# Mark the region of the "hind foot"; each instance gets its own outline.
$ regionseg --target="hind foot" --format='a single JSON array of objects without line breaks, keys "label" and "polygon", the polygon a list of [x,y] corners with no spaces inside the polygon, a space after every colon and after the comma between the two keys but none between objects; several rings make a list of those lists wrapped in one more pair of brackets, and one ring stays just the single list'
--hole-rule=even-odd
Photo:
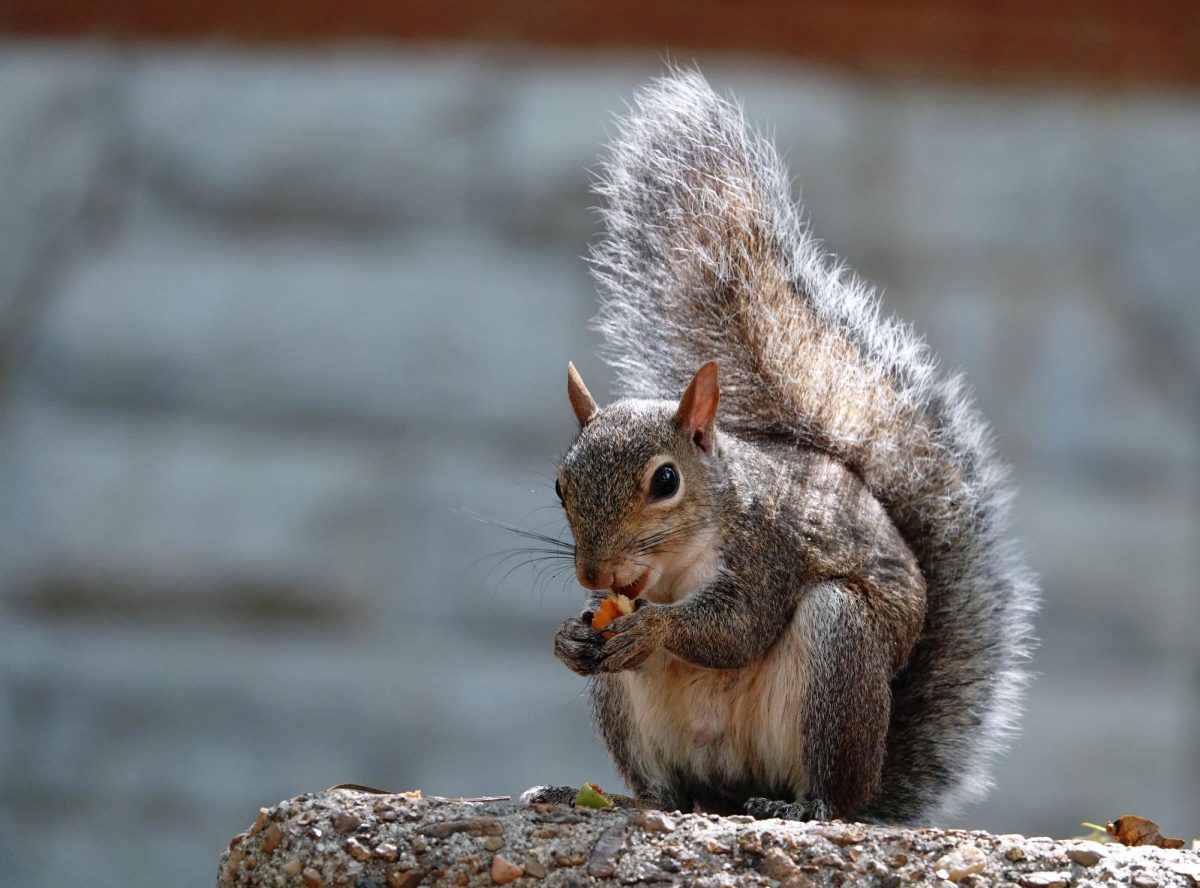
[{"label": "hind foot", "polygon": [[820,799],[803,798],[795,802],[778,801],[759,797],[748,799],[744,807],[745,813],[758,819],[779,819],[799,821],[828,820],[830,813],[827,803]]},{"label": "hind foot", "polygon": [[521,794],[520,799],[521,803],[526,805],[541,804],[559,804],[572,805],[578,792],[578,788],[567,786],[536,786],[528,789]]}]

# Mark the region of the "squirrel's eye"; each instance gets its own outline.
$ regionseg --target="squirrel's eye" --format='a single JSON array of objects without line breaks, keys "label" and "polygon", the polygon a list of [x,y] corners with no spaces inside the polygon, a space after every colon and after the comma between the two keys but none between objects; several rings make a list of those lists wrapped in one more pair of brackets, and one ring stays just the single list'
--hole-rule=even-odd
[{"label": "squirrel's eye", "polygon": [[554,487],[555,492],[561,503],[563,496],[561,488],[560,481],[556,479]]},{"label": "squirrel's eye", "polygon": [[659,467],[652,476],[649,485],[649,494],[651,499],[665,499],[675,494],[679,487],[679,474],[675,467],[668,463]]}]

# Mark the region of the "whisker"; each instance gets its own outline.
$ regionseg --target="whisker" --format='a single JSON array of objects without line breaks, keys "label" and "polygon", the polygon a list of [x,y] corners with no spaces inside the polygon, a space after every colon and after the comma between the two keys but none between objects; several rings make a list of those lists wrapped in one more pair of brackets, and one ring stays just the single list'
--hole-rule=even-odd
[{"label": "whisker", "polygon": [[497,559],[494,565],[488,571],[497,569],[510,559],[523,555],[530,556],[531,560],[544,561],[573,562],[573,558],[570,554],[558,550],[520,547],[485,554],[471,562],[470,567],[476,567],[491,559]]},{"label": "whisker", "polygon": [[[497,583],[498,587],[504,583],[513,573],[529,565],[535,565],[535,573],[539,567],[544,567],[548,559],[544,557],[526,559],[517,563],[507,570]],[[498,570],[501,565],[497,565],[493,570]],[[565,570],[565,565],[559,568]]]},{"label": "whisker", "polygon": [[647,554],[665,549],[667,545],[676,542],[681,538],[709,525],[708,520],[697,520],[641,537],[634,540],[630,547],[631,551],[638,554]]},{"label": "whisker", "polygon": [[527,538],[567,551],[574,552],[574,544],[566,542],[558,538],[524,528],[517,525],[495,519],[489,518],[466,508],[461,508],[460,512],[485,525],[500,528]]}]

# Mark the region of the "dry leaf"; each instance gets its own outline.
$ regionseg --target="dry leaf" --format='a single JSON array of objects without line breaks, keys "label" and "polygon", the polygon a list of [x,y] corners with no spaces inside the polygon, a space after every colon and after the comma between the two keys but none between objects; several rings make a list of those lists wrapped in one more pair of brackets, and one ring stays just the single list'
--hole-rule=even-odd
[{"label": "dry leaf", "polygon": [[583,785],[576,796],[574,803],[575,807],[584,807],[602,809],[614,807],[612,800],[598,785],[589,782]]},{"label": "dry leaf", "polygon": [[394,794],[391,790],[387,790],[354,783],[343,783],[328,788],[324,792],[331,792],[339,790],[347,790],[373,794]]},{"label": "dry leaf", "polygon": [[330,787],[324,792],[332,792],[340,790],[348,790],[371,794],[400,796],[410,801],[423,798],[421,790],[402,791],[398,792],[390,790],[386,790],[359,784],[345,783]]},{"label": "dry leaf", "polygon": [[1149,845],[1164,848],[1182,848],[1184,843],[1181,839],[1167,838],[1162,835],[1157,823],[1136,815],[1123,815],[1116,820],[1105,825],[1107,831],[1119,842],[1127,846]]}]

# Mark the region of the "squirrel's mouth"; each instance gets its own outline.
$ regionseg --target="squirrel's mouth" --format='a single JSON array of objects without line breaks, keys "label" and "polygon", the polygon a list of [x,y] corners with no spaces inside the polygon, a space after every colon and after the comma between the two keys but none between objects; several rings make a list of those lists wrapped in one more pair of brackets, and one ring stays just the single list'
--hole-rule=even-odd
[{"label": "squirrel's mouth", "polygon": [[649,576],[649,570],[645,570],[636,580],[625,586],[614,586],[612,589],[613,593],[625,596],[630,599],[635,599],[644,589],[647,583]]}]

